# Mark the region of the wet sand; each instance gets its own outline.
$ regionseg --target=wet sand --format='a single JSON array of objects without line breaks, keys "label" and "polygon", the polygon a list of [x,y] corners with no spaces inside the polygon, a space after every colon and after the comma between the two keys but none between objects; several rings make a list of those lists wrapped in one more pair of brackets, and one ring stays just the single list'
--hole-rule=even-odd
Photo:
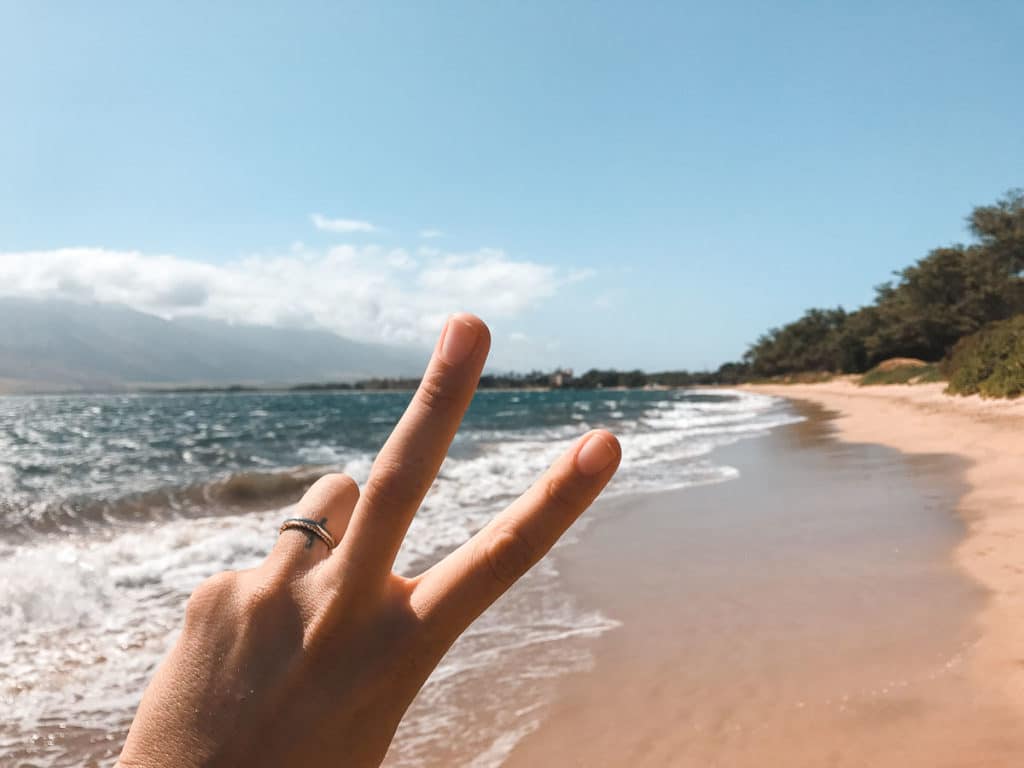
[{"label": "wet sand", "polygon": [[[818,404],[837,412],[836,427],[842,440],[876,442],[914,455],[953,451],[967,462],[964,478],[968,487],[957,508],[966,525],[966,534],[953,555],[958,567],[987,591],[987,601],[977,621],[981,636],[968,661],[980,685],[999,687],[1002,694],[1011,700],[1019,721],[1024,723],[1024,398],[1015,401],[946,396],[943,384],[860,387],[848,379],[821,384],[750,388],[759,391]],[[1015,764],[1024,764],[1024,752]]]},{"label": "wet sand", "polygon": [[1007,766],[1020,764],[1024,743],[1015,714],[1001,683],[977,674],[975,659],[984,640],[988,592],[953,564],[966,532],[957,503],[970,498],[971,465],[953,452],[952,440],[920,456],[861,442],[840,442],[821,410],[804,405],[810,420],[716,452],[715,458],[740,469],[741,479],[717,485],[612,501],[598,508],[581,542],[555,554],[567,587],[623,625],[594,641],[595,667],[589,672],[564,677],[540,727],[518,744],[505,764],[511,766]]}]

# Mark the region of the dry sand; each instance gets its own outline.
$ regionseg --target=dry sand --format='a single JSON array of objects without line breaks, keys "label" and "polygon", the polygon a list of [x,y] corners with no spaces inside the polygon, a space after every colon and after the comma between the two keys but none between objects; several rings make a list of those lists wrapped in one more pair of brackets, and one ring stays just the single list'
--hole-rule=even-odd
[{"label": "dry sand", "polygon": [[818,384],[750,387],[756,391],[816,403],[839,414],[835,422],[841,440],[881,444],[912,454],[957,454],[969,461],[965,478],[969,488],[958,509],[967,526],[967,536],[954,554],[957,564],[990,593],[979,619],[981,637],[970,658],[974,671],[987,685],[998,684],[1024,719],[1024,401],[988,400],[944,395],[944,384],[898,385],[863,387],[847,379]]}]

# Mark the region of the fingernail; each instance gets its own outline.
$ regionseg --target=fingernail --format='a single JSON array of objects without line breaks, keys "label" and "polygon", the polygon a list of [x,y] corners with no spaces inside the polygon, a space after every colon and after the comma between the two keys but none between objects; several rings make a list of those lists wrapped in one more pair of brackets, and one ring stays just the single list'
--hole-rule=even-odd
[{"label": "fingernail", "polygon": [[476,345],[479,335],[477,329],[471,324],[452,316],[448,321],[441,344],[440,354],[444,361],[452,365],[459,364],[469,357]]},{"label": "fingernail", "polygon": [[615,459],[615,453],[605,437],[598,434],[590,437],[576,454],[576,465],[581,474],[588,476],[594,475],[605,469]]}]

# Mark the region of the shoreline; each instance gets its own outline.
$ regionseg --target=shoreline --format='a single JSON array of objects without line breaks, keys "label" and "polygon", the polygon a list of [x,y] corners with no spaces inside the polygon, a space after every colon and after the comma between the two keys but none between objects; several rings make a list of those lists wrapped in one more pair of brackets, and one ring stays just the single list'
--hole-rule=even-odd
[{"label": "shoreline", "polygon": [[892,447],[906,454],[954,453],[969,462],[963,475],[968,487],[956,509],[965,526],[965,536],[953,553],[953,563],[988,593],[984,606],[976,620],[982,636],[970,655],[971,666],[981,685],[998,687],[1020,717],[1024,717],[1024,505],[1024,400],[1001,400],[945,395],[945,383],[862,387],[846,379],[823,383],[783,385],[747,385],[741,389],[817,404],[836,413],[834,423],[838,439],[849,442],[868,442]]},{"label": "shoreline", "polygon": [[[1010,765],[1024,752],[1015,710],[986,675],[979,675],[974,659],[988,641],[976,619],[989,611],[990,592],[954,564],[974,523],[958,513],[974,487],[967,477],[974,467],[946,438],[918,451],[903,451],[874,432],[901,425],[889,413],[878,426],[854,436],[842,425],[841,390],[826,404],[813,394],[820,385],[750,389],[786,398],[809,420],[717,450],[714,458],[741,469],[737,480],[604,504],[578,543],[555,557],[569,590],[623,626],[594,641],[594,668],[565,677],[538,728],[518,743],[503,765],[763,766],[949,766]],[[999,420],[1005,411],[983,403],[982,409]]]}]

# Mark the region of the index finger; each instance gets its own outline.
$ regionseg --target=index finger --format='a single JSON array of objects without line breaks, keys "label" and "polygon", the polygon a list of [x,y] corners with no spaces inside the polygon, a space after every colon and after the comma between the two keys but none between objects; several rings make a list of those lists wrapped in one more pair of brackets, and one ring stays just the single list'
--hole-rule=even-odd
[{"label": "index finger", "polygon": [[621,448],[616,438],[607,431],[597,430],[586,435],[556,461],[532,487],[460,548],[415,580],[411,598],[413,610],[428,627],[428,636],[435,638],[442,652],[474,620],[516,581],[538,562],[605,487],[617,469],[621,458]]}]

